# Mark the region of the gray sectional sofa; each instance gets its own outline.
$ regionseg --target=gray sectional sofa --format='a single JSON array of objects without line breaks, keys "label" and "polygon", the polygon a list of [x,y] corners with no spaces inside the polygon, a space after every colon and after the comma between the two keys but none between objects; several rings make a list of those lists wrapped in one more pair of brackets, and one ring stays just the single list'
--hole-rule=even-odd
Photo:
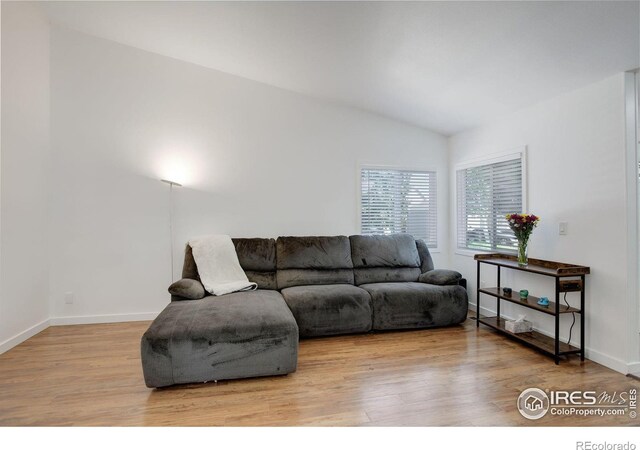
[{"label": "gray sectional sofa", "polygon": [[259,289],[215,297],[205,294],[190,247],[186,248],[182,279],[170,286],[171,302],[159,315],[142,337],[141,352],[145,382],[148,387],[161,387],[176,384],[286,374],[296,370],[298,338],[369,332],[373,330],[390,330],[446,326],[463,322],[467,314],[467,295],[461,275],[453,271],[434,269],[432,258],[425,243],[406,234],[373,236],[280,237],[276,239],[233,239],[240,264],[251,281],[257,283]]}]

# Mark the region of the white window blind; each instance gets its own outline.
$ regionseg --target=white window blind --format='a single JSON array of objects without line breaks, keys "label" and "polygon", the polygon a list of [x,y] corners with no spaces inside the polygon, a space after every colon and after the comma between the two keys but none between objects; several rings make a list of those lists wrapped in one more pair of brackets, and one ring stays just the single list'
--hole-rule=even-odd
[{"label": "white window blind", "polygon": [[475,166],[457,170],[457,247],[463,249],[494,251],[517,251],[517,242],[504,216],[509,213],[521,213],[523,208],[523,172],[522,155],[503,161]]},{"label": "white window blind", "polygon": [[417,239],[424,239],[427,245],[432,248],[437,248],[437,213],[436,172],[372,168],[361,168],[361,234],[378,234],[407,233],[413,235]]}]

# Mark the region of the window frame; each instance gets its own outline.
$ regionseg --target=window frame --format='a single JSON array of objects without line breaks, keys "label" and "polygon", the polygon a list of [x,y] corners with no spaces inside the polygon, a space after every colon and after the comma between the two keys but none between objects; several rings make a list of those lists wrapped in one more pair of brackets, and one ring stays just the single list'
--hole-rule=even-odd
[{"label": "window frame", "polygon": [[456,164],[453,169],[452,180],[452,184],[454,191],[454,202],[451,206],[454,211],[454,217],[452,242],[454,247],[454,254],[471,257],[477,254],[485,254],[498,252],[495,250],[490,251],[482,250],[476,250],[458,247],[459,226],[458,205],[459,200],[458,183],[457,177],[458,171],[474,167],[498,163],[520,158],[521,163],[522,175],[521,179],[522,185],[522,202],[523,212],[528,211],[527,172],[527,146],[522,146],[503,152],[490,154],[485,156],[469,159]]},{"label": "window frame", "polygon": [[362,230],[362,170],[391,170],[421,172],[433,172],[436,178],[435,182],[436,188],[436,247],[429,247],[430,253],[441,253],[441,212],[441,184],[439,172],[436,168],[421,166],[386,165],[366,163],[357,163],[356,172],[357,212],[357,233],[360,234]]}]

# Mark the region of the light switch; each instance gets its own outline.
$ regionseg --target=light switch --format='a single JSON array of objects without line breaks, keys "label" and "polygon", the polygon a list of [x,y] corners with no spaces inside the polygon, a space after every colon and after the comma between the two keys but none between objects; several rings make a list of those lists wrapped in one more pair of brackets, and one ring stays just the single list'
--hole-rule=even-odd
[{"label": "light switch", "polygon": [[567,235],[568,231],[568,223],[566,222],[560,222],[559,225],[559,235]]}]

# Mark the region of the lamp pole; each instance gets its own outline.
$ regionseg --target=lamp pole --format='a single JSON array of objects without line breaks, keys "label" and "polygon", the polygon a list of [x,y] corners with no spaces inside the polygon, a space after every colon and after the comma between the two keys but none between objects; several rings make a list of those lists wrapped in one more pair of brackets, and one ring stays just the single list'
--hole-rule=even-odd
[{"label": "lamp pole", "polygon": [[169,230],[170,244],[171,266],[171,276],[172,284],[174,281],[174,259],[173,236],[173,186],[181,187],[181,184],[170,180],[161,179],[161,181],[169,185]]}]

